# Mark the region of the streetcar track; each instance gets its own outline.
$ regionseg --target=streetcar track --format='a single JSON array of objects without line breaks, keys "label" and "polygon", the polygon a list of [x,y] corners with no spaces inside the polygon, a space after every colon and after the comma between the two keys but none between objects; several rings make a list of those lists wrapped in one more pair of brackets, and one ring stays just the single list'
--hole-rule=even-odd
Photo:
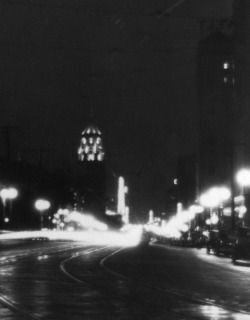
[{"label": "streetcar track", "polygon": [[108,246],[106,246],[104,247],[92,250],[85,252],[85,251],[80,254],[75,254],[61,262],[60,264],[60,268],[63,273],[73,280],[79,283],[85,284],[87,285],[89,284],[77,278],[72,275],[66,270],[65,265],[67,262],[77,257],[78,257],[91,253],[103,250],[106,248],[110,247]]},{"label": "streetcar track", "polygon": [[[173,289],[169,290],[135,280],[116,271],[110,267],[107,266],[107,261],[113,256],[126,248],[119,248],[119,249],[111,253],[100,261],[100,266],[107,272],[117,277],[125,279],[128,282],[138,285],[138,290],[150,289],[144,292],[147,294],[152,290],[164,293],[169,295],[170,300],[174,297],[185,302],[190,306],[195,304],[200,306],[205,305],[218,308],[232,312],[250,316],[250,313],[243,310],[240,310],[213,303],[205,300],[189,297]],[[80,279],[71,274],[67,271],[66,264],[73,259],[109,248],[111,246],[107,246],[93,249],[87,248],[80,251],[75,252],[69,257],[60,263],[60,269],[65,275],[77,283],[86,285],[110,296],[120,299],[121,301],[130,300],[137,303],[142,304],[141,298],[137,297],[133,301],[131,297],[125,297],[122,295],[117,295],[114,291],[105,289],[97,285]],[[61,245],[42,250],[41,248],[32,249],[32,252],[26,252],[14,257],[19,259],[38,256],[44,254],[50,254],[75,249],[82,247],[82,244],[74,245],[67,245],[63,246]],[[28,319],[41,320],[41,318],[32,314],[21,306],[12,301],[5,296],[0,294],[0,302],[9,309],[19,314]],[[172,317],[171,319],[182,319],[184,318],[188,320],[201,319],[196,316],[190,316],[179,310],[166,310],[163,305],[161,309],[163,313]],[[0,265],[9,262],[9,258],[6,260],[0,261]]]},{"label": "streetcar track", "polygon": [[[124,250],[124,248],[120,248],[122,249],[117,250],[101,260],[100,265],[108,272],[116,276],[124,279],[131,282],[136,283],[144,287],[155,290],[159,291],[164,292],[182,299],[183,300],[187,302],[203,305],[206,305],[215,307],[232,312],[250,316],[250,312],[243,310],[232,308],[218,304],[213,303],[206,300],[194,298],[191,298],[181,293],[176,290],[171,289],[171,290],[164,289],[151,285],[137,281],[117,272],[113,270],[105,265],[105,262],[113,256],[123,250]],[[194,319],[193,317],[191,318],[186,318],[189,319]],[[175,313],[177,312],[172,311]],[[185,317],[187,317],[186,314]]]},{"label": "streetcar track", "polygon": [[14,302],[2,295],[0,295],[0,302],[11,310],[16,312],[17,313],[22,315],[29,319],[34,320],[39,320],[42,318],[35,316],[29,312],[25,309],[24,309]]},{"label": "streetcar track", "polygon": [[[48,249],[44,248],[37,248],[29,250],[29,252],[23,252],[22,254],[14,255],[0,261],[0,266],[2,266],[8,263],[17,261],[16,260],[16,259],[20,259],[29,257],[30,258],[46,254],[51,254],[69,250],[73,249],[77,249],[83,245],[81,244],[75,245],[69,244],[71,245],[65,244],[67,245],[58,245]],[[34,315],[24,308],[4,295],[0,293],[0,302],[10,310],[25,317],[27,320],[27,318],[33,320],[40,320],[41,318]],[[27,251],[26,248],[25,251]],[[14,257],[15,260],[13,260]],[[2,289],[1,286],[0,289]]]},{"label": "streetcar track", "polygon": [[62,245],[56,246],[52,248],[48,249],[44,248],[45,249],[41,248],[32,249],[27,252],[23,252],[23,253],[6,257],[0,258],[0,266],[5,264],[6,263],[16,261],[13,259],[19,259],[29,257],[33,258],[31,257],[47,254],[51,254],[72,249],[77,249],[78,247],[82,247],[82,243],[80,246],[80,244],[78,245],[73,245],[75,246],[69,245],[65,245],[63,248]]},{"label": "streetcar track", "polygon": [[[110,290],[104,289],[97,286],[92,283],[87,282],[77,278],[71,274],[67,271],[64,265],[69,261],[77,257],[73,256],[63,261],[60,265],[60,269],[70,278],[78,283],[83,284],[87,286],[97,290],[102,293],[104,293],[114,298],[118,298],[116,294]],[[124,249],[125,248],[120,248],[105,258],[101,260],[100,265],[110,273],[112,273],[115,275],[120,277],[120,275],[115,273],[116,272],[111,272],[102,265],[104,260],[110,257]],[[164,314],[173,316],[178,317],[176,320],[180,319],[180,315],[182,318],[184,315],[177,312],[167,310],[163,310]],[[185,314],[185,319],[188,320],[194,320],[193,316],[192,318],[188,317]],[[90,252],[89,253],[102,250],[108,247],[104,247],[99,250],[97,249]],[[128,300],[121,296],[119,296],[120,301],[121,300],[125,301]],[[137,303],[142,304],[142,300],[137,299]],[[78,257],[83,255],[87,253],[83,253],[83,254],[77,256]],[[131,281],[132,280],[128,278],[125,280],[127,280]],[[128,299],[132,300],[131,298]],[[133,301],[134,303],[134,298]]]}]

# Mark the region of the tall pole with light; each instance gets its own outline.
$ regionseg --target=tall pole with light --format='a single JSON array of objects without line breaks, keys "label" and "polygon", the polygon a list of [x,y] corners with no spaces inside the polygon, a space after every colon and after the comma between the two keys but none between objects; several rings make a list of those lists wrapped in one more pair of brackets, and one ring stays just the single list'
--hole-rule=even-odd
[{"label": "tall pole with light", "polygon": [[[218,224],[218,229],[222,228],[221,227],[222,212],[223,208],[223,203],[231,197],[231,193],[229,189],[225,187],[214,187],[210,189],[205,193],[200,196],[200,201],[201,205],[209,209],[210,217],[206,220],[206,224],[210,226],[212,224]],[[215,209],[217,210],[217,214],[215,213]]]},{"label": "tall pole with light", "polygon": [[[2,200],[3,206],[3,223],[8,223],[12,217],[12,200],[16,198],[18,195],[18,191],[14,188],[3,188],[0,192],[0,196]],[[10,200],[9,213],[9,217],[7,216],[6,211],[7,204],[7,200]]]},{"label": "tall pole with light", "polygon": [[[243,168],[238,171],[236,175],[236,180],[238,184],[241,188],[241,195],[243,199],[243,202],[241,207],[240,208],[240,209],[244,209],[245,211],[243,214],[243,215],[248,211],[247,200],[246,188],[250,186],[250,169],[246,168]],[[242,207],[244,208],[241,208]]]},{"label": "tall pole with light", "polygon": [[40,212],[40,215],[41,229],[43,229],[43,221],[44,223],[43,218],[44,212],[50,208],[50,202],[48,200],[42,199],[38,199],[40,200],[36,200],[35,204],[35,208]]}]

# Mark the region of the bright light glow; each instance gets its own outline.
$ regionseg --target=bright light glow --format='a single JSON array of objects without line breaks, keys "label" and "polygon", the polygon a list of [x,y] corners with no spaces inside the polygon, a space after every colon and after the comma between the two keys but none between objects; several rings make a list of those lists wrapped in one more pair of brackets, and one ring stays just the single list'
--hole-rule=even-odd
[{"label": "bright light glow", "polygon": [[212,188],[208,193],[201,195],[200,200],[200,202],[203,206],[208,207],[214,207],[218,206],[220,202],[219,200],[218,193],[217,194],[216,189]]},{"label": "bright light glow", "polygon": [[140,225],[131,225],[130,228],[123,232],[103,231],[69,231],[71,230],[63,231],[50,230],[36,231],[12,232],[4,234],[0,234],[0,240],[15,239],[28,239],[43,238],[47,238],[51,240],[66,240],[81,241],[88,245],[95,245],[99,246],[102,245],[122,247],[129,247],[138,245],[140,243],[142,234],[143,227]]},{"label": "bright light glow", "polygon": [[42,211],[46,210],[50,208],[50,202],[46,200],[42,199],[40,199],[35,202],[35,206],[37,210]]},{"label": "bright light glow", "polygon": [[[230,207],[225,207],[227,208],[223,208],[223,215],[228,217],[231,216],[232,210]],[[235,209],[236,211],[236,208]]]},{"label": "bright light glow", "polygon": [[57,213],[60,215],[65,216],[69,214],[69,210],[67,209],[60,209],[62,208],[58,209]]},{"label": "bright light glow", "polygon": [[207,225],[210,225],[211,224],[211,220],[209,219],[207,219],[206,222]]},{"label": "bright light glow", "polygon": [[0,191],[0,195],[4,202],[7,199],[11,199],[9,200],[15,199],[18,195],[18,191],[14,188],[5,188]]},{"label": "bright light glow", "polygon": [[118,207],[117,209],[118,213],[122,215],[123,217],[125,214],[125,190],[124,179],[123,177],[119,177],[118,184]]},{"label": "bright light glow", "polygon": [[80,142],[80,146],[78,150],[78,159],[82,161],[103,161],[104,157],[103,147],[101,137],[101,133],[98,129],[98,128],[92,126],[88,126],[82,133],[82,137]]},{"label": "bright light glow", "polygon": [[229,189],[225,187],[220,187],[219,189],[218,187],[219,196],[221,201],[225,201],[229,199],[231,197],[231,193]]},{"label": "bright light glow", "polygon": [[213,208],[219,206],[220,203],[229,199],[231,195],[231,194],[230,190],[225,187],[214,187],[210,189],[205,193],[200,196],[200,202],[204,207],[208,207]]},{"label": "bright light glow", "polygon": [[183,207],[182,208],[182,203],[177,203],[177,213],[181,212]]},{"label": "bright light glow", "polygon": [[213,213],[211,217],[211,219],[210,219],[212,224],[217,224],[219,220],[218,216],[214,213]]},{"label": "bright light glow", "polygon": [[247,211],[247,210],[246,206],[240,206],[239,209],[239,218],[243,218],[245,214]]},{"label": "bright light glow", "polygon": [[224,69],[228,69],[229,67],[229,63],[228,62],[224,62],[223,67]]},{"label": "bright light glow", "polygon": [[154,214],[153,210],[150,210],[149,213],[149,223],[153,223],[154,219]]},{"label": "bright light glow", "polygon": [[111,216],[116,216],[117,214],[118,213],[110,210],[106,210],[105,214],[106,212],[106,215]]},{"label": "bright light glow", "polygon": [[9,193],[8,198],[11,199],[15,199],[18,195],[18,191],[14,188],[9,188],[8,191]]},{"label": "bright light glow", "polygon": [[250,186],[250,169],[242,169],[237,173],[236,178],[236,179],[239,184],[239,185],[243,187]]},{"label": "bright light glow", "polygon": [[9,218],[7,216],[5,219],[4,217],[4,222],[7,223],[9,222]]},{"label": "bright light glow", "polygon": [[245,196],[241,195],[234,198],[235,205],[236,204],[240,204],[244,203],[245,198],[243,197]]},{"label": "bright light glow", "polygon": [[204,208],[202,206],[198,205],[191,205],[189,209],[190,211],[196,214],[196,213],[200,213],[204,212]]},{"label": "bright light glow", "polygon": [[73,221],[78,223],[79,224],[84,228],[90,229],[91,228],[96,230],[105,231],[108,229],[107,225],[97,220],[92,216],[87,214],[85,214],[75,211],[74,211],[69,214],[68,219],[69,221]]},{"label": "bright light glow", "polygon": [[3,189],[0,191],[0,195],[3,200],[7,199],[8,197],[8,189]]},{"label": "bright light glow", "polygon": [[188,225],[186,224],[184,224],[180,226],[180,231],[187,232],[189,229]]},{"label": "bright light glow", "polygon": [[127,205],[125,208],[125,215],[123,217],[123,222],[126,224],[130,223],[129,222],[129,208]]}]

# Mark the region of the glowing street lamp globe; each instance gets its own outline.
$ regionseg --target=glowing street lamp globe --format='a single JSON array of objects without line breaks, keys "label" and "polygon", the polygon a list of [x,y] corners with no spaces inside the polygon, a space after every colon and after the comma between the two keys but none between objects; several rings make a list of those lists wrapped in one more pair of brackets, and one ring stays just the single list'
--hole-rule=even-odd
[{"label": "glowing street lamp globe", "polygon": [[242,169],[239,171],[238,172],[236,176],[236,179],[239,185],[243,187],[250,186],[250,169]]},{"label": "glowing street lamp globe", "polygon": [[9,199],[15,199],[18,195],[18,191],[14,188],[9,188]]},{"label": "glowing street lamp globe", "polygon": [[214,196],[214,195],[210,193],[206,193],[206,194],[201,195],[200,200],[201,205],[205,207],[211,208],[215,207],[219,205],[219,201],[217,196]]},{"label": "glowing street lamp globe", "polygon": [[14,188],[5,188],[0,191],[0,195],[4,202],[7,199],[11,199],[9,200],[15,199],[18,195],[18,191]]},{"label": "glowing street lamp globe", "polygon": [[42,199],[40,199],[35,202],[35,206],[37,210],[42,211],[46,210],[50,208],[50,202],[46,200]]},{"label": "glowing street lamp globe", "polygon": [[0,195],[3,201],[6,201],[4,200],[8,199],[8,193],[9,195],[8,189],[3,189],[0,191]]},{"label": "glowing street lamp globe", "polygon": [[10,222],[8,217],[6,217],[6,201],[8,200],[10,201],[10,205],[9,212],[10,216],[12,216],[12,210],[11,201],[17,197],[18,195],[18,191],[14,188],[3,188],[0,192],[0,197],[2,198],[3,208],[3,221],[6,223]]},{"label": "glowing street lamp globe", "polygon": [[50,202],[46,200],[42,199],[38,199],[40,200],[36,200],[35,204],[35,208],[39,211],[40,211],[41,225],[41,229],[43,229],[43,215],[44,211],[50,208]]},{"label": "glowing street lamp globe", "polygon": [[210,189],[205,193],[200,196],[200,202],[202,206],[207,207],[213,208],[219,206],[220,203],[222,203],[230,198],[231,194],[230,190],[228,188],[224,187],[214,187]]}]

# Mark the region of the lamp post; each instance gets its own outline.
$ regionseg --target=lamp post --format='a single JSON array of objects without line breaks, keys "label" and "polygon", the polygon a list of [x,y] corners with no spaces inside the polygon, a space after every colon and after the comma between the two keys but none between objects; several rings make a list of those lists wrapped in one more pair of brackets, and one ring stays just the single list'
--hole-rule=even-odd
[{"label": "lamp post", "polygon": [[41,224],[41,229],[43,229],[43,216],[45,211],[50,208],[50,202],[48,200],[42,199],[38,199],[40,200],[36,200],[35,204],[35,208],[40,212]]},{"label": "lamp post", "polygon": [[243,218],[244,213],[247,212],[247,205],[246,188],[250,186],[250,169],[246,168],[243,168],[238,171],[236,175],[236,180],[238,184],[241,188],[241,195],[243,199],[243,202],[241,207],[240,205],[240,209],[244,209],[241,211],[245,210],[242,216]]},{"label": "lamp post", "polygon": [[[12,217],[12,200],[16,198],[18,195],[18,191],[14,188],[10,187],[12,188],[3,188],[0,192],[0,197],[2,198],[3,206],[3,221],[4,223],[8,223],[10,219],[8,219]],[[9,216],[11,217],[7,217],[6,212],[7,199],[8,200],[10,200],[9,212]]]},{"label": "lamp post", "polygon": [[[229,189],[225,187],[214,187],[210,189],[205,193],[201,195],[200,200],[201,205],[207,208],[209,208],[210,212],[210,218],[206,220],[206,224],[210,226],[212,225],[210,224],[217,224],[218,222],[218,229],[222,228],[221,227],[221,219],[223,207],[223,202],[227,200],[231,197],[231,193]],[[217,216],[215,212],[212,211],[216,208],[217,208],[217,212]]]}]

